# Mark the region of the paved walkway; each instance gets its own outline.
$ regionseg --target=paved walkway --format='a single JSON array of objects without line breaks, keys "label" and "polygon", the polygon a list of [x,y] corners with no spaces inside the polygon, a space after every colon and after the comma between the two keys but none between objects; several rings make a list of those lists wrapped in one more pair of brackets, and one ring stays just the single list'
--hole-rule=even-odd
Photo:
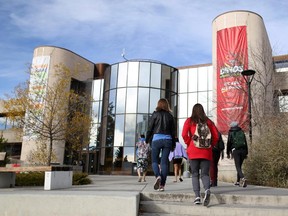
[{"label": "paved walkway", "polygon": [[[173,183],[174,177],[169,175],[164,192],[154,191],[153,186],[155,179],[153,176],[148,176],[145,182],[138,182],[138,176],[91,175],[92,183],[88,185],[74,186],[68,189],[46,191],[41,187],[28,187],[0,188],[0,200],[1,206],[0,211],[0,215],[19,216],[32,216],[36,215],[47,216],[55,215],[53,216],[90,215],[98,215],[105,216],[119,214],[129,216],[137,215],[140,198],[140,193],[160,196],[165,200],[165,193],[168,197],[186,194],[193,197],[192,182],[191,178],[184,178],[182,182]],[[258,196],[281,196],[285,203],[288,201],[288,189],[265,187],[249,185],[249,181],[247,188],[237,187],[230,183],[219,182],[219,186],[211,188],[211,194],[230,195],[241,195],[246,198]],[[204,192],[201,187],[202,193]]]},{"label": "paved walkway", "polygon": [[[50,193],[54,194],[61,193],[66,192],[64,193],[85,192],[93,193],[104,192],[111,193],[132,192],[158,192],[153,190],[153,185],[155,180],[154,176],[146,176],[146,182],[138,182],[138,176],[128,176],[106,175],[90,175],[91,181],[92,179],[92,184],[86,185],[74,186],[68,189],[58,190],[44,191],[42,187],[26,187],[4,188],[0,188],[0,195],[6,193],[10,194],[17,193]],[[255,195],[271,195],[288,196],[288,189],[280,188],[265,187],[259,186],[249,185],[245,188],[235,186],[231,183],[219,182],[217,187],[212,187],[210,192],[217,194],[232,194]],[[165,188],[166,193],[193,193],[192,186],[192,182],[191,178],[183,178],[184,182],[173,183],[174,177],[169,175],[167,181]]]}]

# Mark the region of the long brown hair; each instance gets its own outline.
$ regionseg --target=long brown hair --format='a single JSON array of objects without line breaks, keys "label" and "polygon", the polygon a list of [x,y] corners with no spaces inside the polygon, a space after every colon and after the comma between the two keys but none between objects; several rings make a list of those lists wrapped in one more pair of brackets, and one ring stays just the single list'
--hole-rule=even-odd
[{"label": "long brown hair", "polygon": [[170,106],[168,100],[166,98],[163,98],[159,99],[159,100],[157,104],[156,111],[164,110],[165,111],[171,112]]},{"label": "long brown hair", "polygon": [[197,123],[201,122],[202,123],[206,123],[208,119],[207,115],[206,114],[202,105],[198,103],[194,105],[192,110],[192,114],[190,118],[191,124],[192,122]]}]

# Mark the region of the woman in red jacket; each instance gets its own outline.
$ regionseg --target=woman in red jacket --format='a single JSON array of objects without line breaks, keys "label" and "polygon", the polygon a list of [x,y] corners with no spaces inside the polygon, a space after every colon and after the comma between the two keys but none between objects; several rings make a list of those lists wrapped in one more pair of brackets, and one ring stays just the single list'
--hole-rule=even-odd
[{"label": "woman in red jacket", "polygon": [[[199,174],[201,169],[201,175],[200,175],[205,191],[205,195],[203,201],[204,206],[208,205],[210,201],[210,178],[209,176],[210,162],[212,159],[212,147],[215,146],[218,140],[218,132],[216,127],[212,121],[208,118],[201,104],[195,104],[193,108],[191,117],[187,119],[184,124],[182,132],[182,136],[184,141],[187,146],[187,153],[189,160],[192,173],[192,182],[193,190],[195,194],[195,199],[194,204],[201,204],[200,191],[200,187]],[[198,145],[199,141],[203,140],[201,137],[199,126],[197,127],[198,124],[205,125],[201,127],[206,127],[206,132],[207,130],[209,135],[204,140],[210,141],[213,143],[207,142],[212,145],[204,146]]]}]

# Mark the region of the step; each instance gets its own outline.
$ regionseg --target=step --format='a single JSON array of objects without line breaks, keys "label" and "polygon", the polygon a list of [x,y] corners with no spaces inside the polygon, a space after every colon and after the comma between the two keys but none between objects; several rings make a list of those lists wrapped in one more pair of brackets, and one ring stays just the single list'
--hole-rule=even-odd
[{"label": "step", "polygon": [[[211,202],[212,204],[212,202],[216,204],[239,204],[257,206],[265,206],[269,203],[269,206],[278,207],[284,207],[288,206],[288,196],[266,195],[248,195],[250,196],[239,194],[214,194],[212,193],[210,198]],[[143,191],[140,195],[140,200],[143,201],[157,201],[180,202],[186,202],[193,203],[195,197],[193,193],[158,193],[143,193]],[[202,194],[202,197],[204,197],[204,194]]]},{"label": "step", "polygon": [[286,206],[278,207],[266,205],[266,206],[261,205],[261,206],[257,205],[237,204],[221,204],[213,203],[212,199],[208,207],[201,205],[195,205],[191,202],[182,202],[160,201],[141,201],[139,209],[139,215],[168,215],[182,215],[180,216],[187,215],[205,215],[209,216],[214,215],[228,216],[239,215],[243,216],[247,215],[260,216],[264,216],[262,215],[269,216],[288,215],[288,207]]}]

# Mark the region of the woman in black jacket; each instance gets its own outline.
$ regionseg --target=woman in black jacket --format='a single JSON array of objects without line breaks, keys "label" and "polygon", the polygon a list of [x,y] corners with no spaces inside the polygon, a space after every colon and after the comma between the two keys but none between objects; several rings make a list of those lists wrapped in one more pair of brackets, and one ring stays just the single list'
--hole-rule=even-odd
[{"label": "woman in black jacket", "polygon": [[[175,148],[175,124],[173,116],[171,112],[169,104],[167,99],[161,98],[158,102],[156,109],[153,113],[149,121],[148,130],[146,136],[146,143],[151,143],[152,151],[152,167],[156,180],[154,185],[154,189],[160,191],[164,191],[165,186],[168,173],[169,157],[170,152]],[[162,152],[160,165],[161,169],[159,168],[158,164],[160,152]]]}]

